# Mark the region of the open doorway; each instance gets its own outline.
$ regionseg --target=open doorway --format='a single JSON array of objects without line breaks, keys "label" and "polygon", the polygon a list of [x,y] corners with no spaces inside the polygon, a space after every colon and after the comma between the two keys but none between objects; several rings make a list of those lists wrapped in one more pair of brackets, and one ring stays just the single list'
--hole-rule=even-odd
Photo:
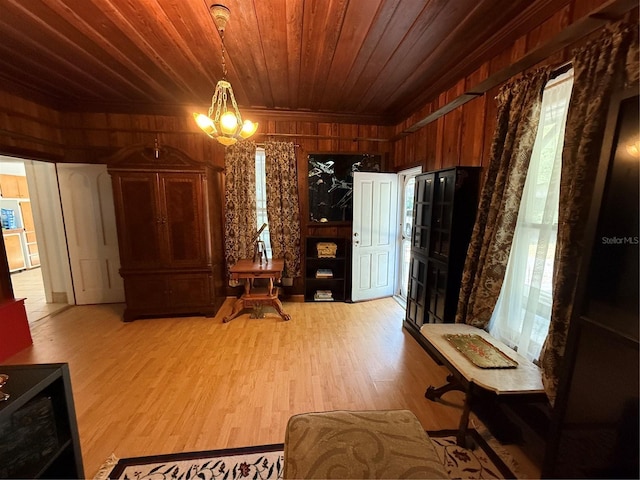
[{"label": "open doorway", "polygon": [[6,249],[13,291],[16,298],[25,298],[25,306],[29,323],[34,322],[65,308],[73,302],[73,295],[68,295],[68,265],[64,235],[61,225],[60,205],[54,165],[49,163],[10,157],[0,156],[0,206],[2,210],[2,234]]},{"label": "open doorway", "polygon": [[415,177],[422,172],[422,167],[415,167],[410,169],[404,170],[398,173],[399,214],[400,225],[398,243],[398,277],[396,283],[396,292],[395,297],[401,305],[406,307],[411,245],[411,233],[413,222],[413,215],[415,184]]}]

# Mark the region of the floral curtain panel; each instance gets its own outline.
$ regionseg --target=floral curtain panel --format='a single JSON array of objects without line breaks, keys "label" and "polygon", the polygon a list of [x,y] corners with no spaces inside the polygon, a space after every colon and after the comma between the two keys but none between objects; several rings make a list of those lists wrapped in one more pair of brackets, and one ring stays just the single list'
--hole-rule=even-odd
[{"label": "floral curtain panel", "polygon": [[511,249],[502,288],[489,325],[490,334],[503,342],[531,361],[537,360],[546,337],[550,320],[553,283],[553,260],[556,246],[561,166],[566,117],[571,96],[573,81],[573,69],[549,81],[543,91],[540,123],[530,161],[521,201]]},{"label": "floral curtain panel", "polygon": [[[601,150],[607,115],[612,93],[623,86],[625,74],[637,80],[638,68],[637,42],[638,36],[638,26],[619,23],[603,31],[600,37],[592,40],[582,48],[573,52],[574,83],[565,132],[560,188],[557,247],[555,255],[551,322],[540,360],[543,372],[543,383],[549,399],[554,402],[557,391],[560,369],[564,355],[570,321],[572,317],[577,283],[584,243],[584,236]],[[636,52],[631,57],[628,52]]]},{"label": "floral curtain panel", "polygon": [[256,147],[255,142],[247,140],[228,147],[225,154],[225,254],[227,270],[240,259],[253,257],[254,249],[253,240],[255,236],[257,220],[256,215],[256,180],[255,165]]},{"label": "floral curtain panel", "polygon": [[295,149],[293,143],[273,142],[265,142],[266,169],[267,211],[273,258],[283,258],[285,263],[283,275],[289,278],[301,276],[300,219],[297,174]]},{"label": "floral curtain panel", "polygon": [[492,144],[489,163],[463,273],[456,319],[456,323],[466,323],[483,329],[488,325],[502,286],[519,210],[520,202],[538,126],[543,89],[550,76],[550,68],[542,68],[503,86],[498,95],[498,120]]}]

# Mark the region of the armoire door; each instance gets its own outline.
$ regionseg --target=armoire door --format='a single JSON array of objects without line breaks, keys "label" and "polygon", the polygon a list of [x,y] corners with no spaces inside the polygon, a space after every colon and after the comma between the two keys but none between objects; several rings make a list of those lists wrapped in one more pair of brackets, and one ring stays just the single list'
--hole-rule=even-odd
[{"label": "armoire door", "polygon": [[429,256],[446,262],[450,253],[450,248],[453,214],[456,173],[453,169],[449,171],[439,173],[435,182],[435,187],[433,205],[433,213],[430,237],[430,251]]},{"label": "armoire door", "polygon": [[118,234],[120,242],[120,249],[121,263],[126,269],[152,268],[161,266],[163,238],[161,227],[162,219],[158,190],[158,175],[153,173],[127,172],[112,174],[114,181],[114,198],[119,223]]},{"label": "armoire door", "polygon": [[426,256],[428,256],[430,240],[431,222],[433,206],[434,185],[435,173],[428,173],[416,176],[415,190],[413,226],[411,248],[412,252]]},{"label": "armoire door", "polygon": [[162,256],[164,266],[175,267],[201,267],[207,265],[207,238],[205,230],[206,226],[203,200],[205,196],[204,175],[195,173],[160,173],[159,178],[160,186],[161,212]]},{"label": "armoire door", "polygon": [[409,266],[408,291],[406,303],[406,321],[418,330],[423,326],[427,309],[427,284],[427,267],[428,263],[426,259],[418,255],[412,254]]}]

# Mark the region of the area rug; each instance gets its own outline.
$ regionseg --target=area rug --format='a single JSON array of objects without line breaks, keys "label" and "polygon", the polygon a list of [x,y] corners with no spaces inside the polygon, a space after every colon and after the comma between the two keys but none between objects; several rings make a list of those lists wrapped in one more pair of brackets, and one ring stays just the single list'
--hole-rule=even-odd
[{"label": "area rug", "polygon": [[[467,429],[467,441],[471,440],[474,445],[469,449],[461,447],[456,444],[456,438],[457,430],[430,431],[428,434],[443,465],[451,479],[513,479],[518,478],[475,429]],[[506,456],[506,451],[501,454]]]},{"label": "area rug", "polygon": [[[126,480],[164,480],[217,479],[221,480],[250,479],[281,479],[284,465],[283,444],[220,450],[204,451],[119,459],[112,457],[111,464],[107,463],[93,480],[117,479]],[[471,428],[468,433],[475,444],[474,449],[464,449],[456,445],[456,430],[428,432],[434,446],[450,478],[455,479],[503,479],[516,478],[512,472],[477,432]]]}]

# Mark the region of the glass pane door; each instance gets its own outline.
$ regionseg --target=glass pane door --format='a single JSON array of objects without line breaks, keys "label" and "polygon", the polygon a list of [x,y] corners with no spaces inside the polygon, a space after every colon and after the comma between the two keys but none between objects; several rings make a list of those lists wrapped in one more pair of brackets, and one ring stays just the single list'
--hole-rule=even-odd
[{"label": "glass pane door", "polygon": [[400,185],[402,189],[401,201],[400,224],[400,240],[399,244],[400,248],[399,257],[400,263],[398,285],[397,291],[399,296],[405,301],[407,297],[411,244],[411,235],[413,224],[413,215],[415,188],[415,176],[422,172],[420,167],[409,170],[400,173]]}]

